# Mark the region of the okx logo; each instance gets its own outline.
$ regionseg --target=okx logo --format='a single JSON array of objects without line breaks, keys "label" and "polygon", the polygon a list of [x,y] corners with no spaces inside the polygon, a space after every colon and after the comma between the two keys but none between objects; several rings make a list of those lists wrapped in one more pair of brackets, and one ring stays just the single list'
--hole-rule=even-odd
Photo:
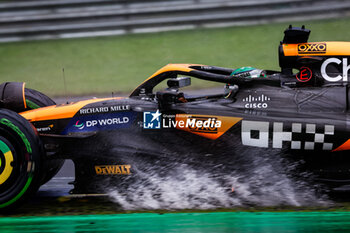
[{"label": "okx logo", "polygon": [[146,129],[160,129],[161,127],[161,114],[158,109],[156,112],[144,112],[143,117],[143,128]]}]

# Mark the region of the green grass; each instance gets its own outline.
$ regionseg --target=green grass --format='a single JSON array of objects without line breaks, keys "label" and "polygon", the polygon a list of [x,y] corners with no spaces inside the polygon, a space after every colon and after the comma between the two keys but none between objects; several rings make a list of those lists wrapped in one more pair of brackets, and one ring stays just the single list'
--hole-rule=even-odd
[{"label": "green grass", "polygon": [[[62,74],[62,68],[64,68],[67,82],[67,90],[70,95],[79,95],[118,92],[128,92],[161,67],[169,63],[196,63],[228,67],[252,66],[265,69],[279,69],[278,64],[277,49],[279,42],[283,37],[283,32],[289,23],[281,23],[268,25],[197,30],[193,31],[185,31],[130,35],[114,37],[108,37],[77,39],[26,42],[8,43],[0,44],[0,81],[25,81],[28,87],[35,88],[51,96],[64,95],[64,88]],[[346,41],[350,39],[350,31],[347,27],[350,23],[350,18],[294,23],[296,25],[306,24],[312,31],[310,41],[337,40],[342,40]]]}]

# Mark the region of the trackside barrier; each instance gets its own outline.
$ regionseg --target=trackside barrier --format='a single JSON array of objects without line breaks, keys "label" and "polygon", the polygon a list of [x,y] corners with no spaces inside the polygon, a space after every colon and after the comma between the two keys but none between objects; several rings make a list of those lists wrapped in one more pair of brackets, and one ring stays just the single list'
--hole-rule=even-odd
[{"label": "trackside barrier", "polygon": [[201,28],[222,27],[292,21],[326,18],[334,18],[350,15],[350,1],[340,0],[287,0],[248,0],[244,1],[232,0],[152,0],[145,1],[135,0],[38,0],[36,1],[13,1],[0,3],[0,42],[8,42],[29,40],[52,39],[117,35],[132,33],[141,33]]}]

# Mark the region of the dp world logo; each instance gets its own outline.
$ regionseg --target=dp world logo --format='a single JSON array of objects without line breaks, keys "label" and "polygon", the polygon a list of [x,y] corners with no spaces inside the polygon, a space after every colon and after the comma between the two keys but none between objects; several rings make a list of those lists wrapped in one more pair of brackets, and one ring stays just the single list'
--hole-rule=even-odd
[{"label": "dp world logo", "polygon": [[75,127],[81,130],[82,129],[85,127],[84,123],[80,123],[79,119],[74,125],[74,127]]},{"label": "dp world logo", "polygon": [[143,115],[143,128],[146,129],[160,129],[161,127],[161,112],[160,114],[158,109],[156,112],[144,112]]}]

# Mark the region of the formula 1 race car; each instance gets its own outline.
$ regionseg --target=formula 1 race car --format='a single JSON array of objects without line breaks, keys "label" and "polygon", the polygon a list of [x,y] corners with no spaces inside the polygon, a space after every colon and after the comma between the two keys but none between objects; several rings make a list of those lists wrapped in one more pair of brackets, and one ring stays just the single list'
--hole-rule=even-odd
[{"label": "formula 1 race car", "polygon": [[[254,155],[276,153],[285,154],[295,159],[305,161],[305,168],[317,175],[318,180],[334,184],[350,182],[350,164],[348,152],[350,148],[349,107],[350,99],[348,83],[350,42],[308,42],[310,30],[290,26],[285,32],[284,38],[279,47],[280,72],[256,69],[249,67],[234,69],[192,64],[170,64],[162,68],[142,83],[127,97],[118,97],[88,100],[58,105],[48,97],[37,91],[25,88],[23,83],[6,82],[0,86],[0,207],[4,211],[26,199],[57,173],[65,159],[73,160],[75,167],[75,179],[72,194],[103,193],[110,182],[115,182],[120,189],[150,173],[151,164],[162,168],[159,172],[169,172],[166,163],[186,161],[188,165],[223,171],[239,165],[239,160],[232,159],[247,152]],[[210,95],[190,95],[183,92],[181,88],[191,85],[190,77],[225,84],[224,92]],[[168,87],[154,92],[156,85],[165,82]]]}]

